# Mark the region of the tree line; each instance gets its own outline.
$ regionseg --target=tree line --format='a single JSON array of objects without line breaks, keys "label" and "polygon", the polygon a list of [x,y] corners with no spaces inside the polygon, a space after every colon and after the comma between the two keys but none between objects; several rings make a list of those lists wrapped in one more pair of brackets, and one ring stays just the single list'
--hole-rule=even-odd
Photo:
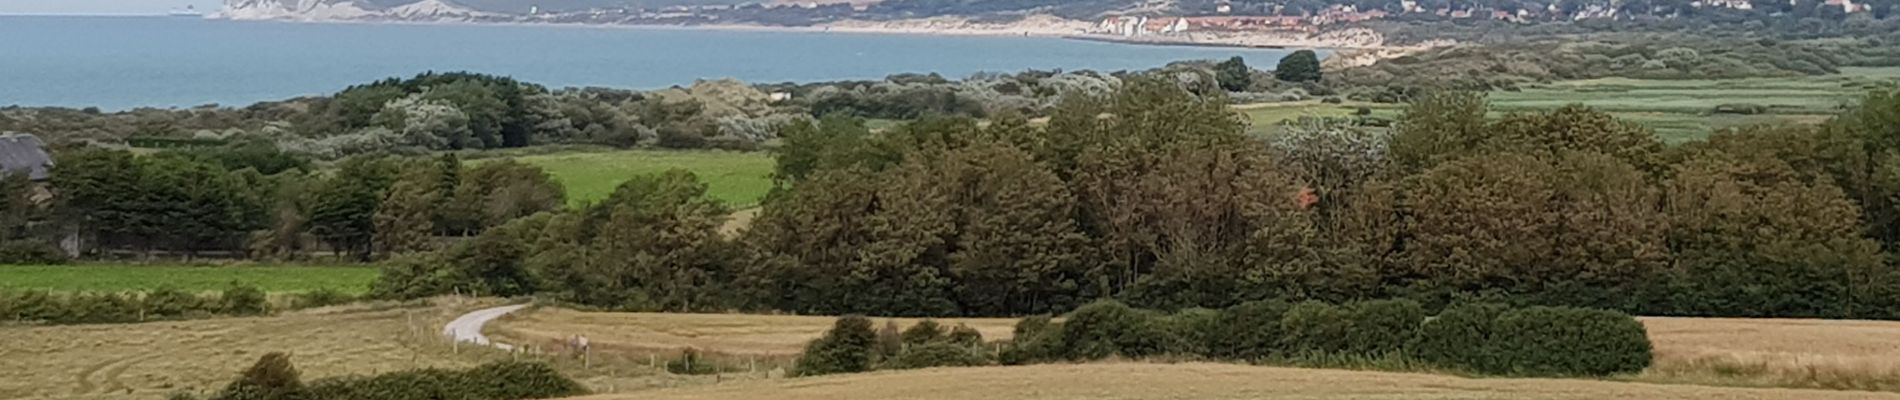
[{"label": "tree line", "polygon": [[[10,262],[41,262],[61,256],[62,250],[50,248],[52,240],[64,241],[70,250],[89,257],[149,257],[161,253],[188,259],[201,255],[258,259],[304,259],[326,249],[344,258],[367,261],[393,254],[431,248],[436,238],[469,236],[516,218],[565,206],[565,190],[541,169],[505,159],[466,165],[452,152],[434,158],[358,157],[337,163],[330,169],[314,169],[309,161],[267,146],[177,150],[139,156],[130,151],[91,147],[60,151],[46,187],[53,200],[7,202],[4,212],[23,216],[6,222],[9,243],[28,243],[27,250],[2,252]],[[0,193],[23,197],[33,185],[0,185]]]},{"label": "tree line", "polygon": [[729,240],[717,231],[727,210],[704,197],[705,185],[684,171],[634,178],[601,204],[533,216],[494,227],[466,244],[397,261],[376,288],[385,295],[404,297],[453,292],[539,295],[598,307],[681,311],[750,310],[907,316],[1024,315],[1065,311],[1105,297],[1152,309],[1219,308],[1257,300],[1346,302],[1374,298],[1408,298],[1435,310],[1457,301],[1480,300],[1510,304],[1602,307],[1636,314],[1862,318],[1900,318],[1888,253],[1896,240],[1895,157],[1895,94],[1878,92],[1825,125],[1759,127],[1721,132],[1702,142],[1667,147],[1643,127],[1580,106],[1492,118],[1481,94],[1439,93],[1414,101],[1392,130],[1310,123],[1263,140],[1242,135],[1243,124],[1219,95],[1195,94],[1174,81],[1140,78],[1110,96],[1067,100],[1041,125],[1018,118],[930,118],[875,133],[850,118],[828,118],[785,128],[778,148],[777,187],[747,231]]}]

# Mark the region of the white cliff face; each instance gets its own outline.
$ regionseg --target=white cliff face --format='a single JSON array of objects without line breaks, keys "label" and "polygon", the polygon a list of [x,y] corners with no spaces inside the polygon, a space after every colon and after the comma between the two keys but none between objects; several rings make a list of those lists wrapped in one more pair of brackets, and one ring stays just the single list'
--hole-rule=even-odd
[{"label": "white cliff face", "polygon": [[387,20],[400,21],[458,21],[492,15],[457,5],[444,0],[425,0],[386,9],[370,9],[350,0],[226,0],[224,9],[211,17],[235,20],[341,21]]},{"label": "white cliff face", "polygon": [[387,16],[404,20],[426,21],[433,20],[463,20],[478,17],[493,15],[453,4],[442,0],[425,0],[392,8],[382,13]]}]

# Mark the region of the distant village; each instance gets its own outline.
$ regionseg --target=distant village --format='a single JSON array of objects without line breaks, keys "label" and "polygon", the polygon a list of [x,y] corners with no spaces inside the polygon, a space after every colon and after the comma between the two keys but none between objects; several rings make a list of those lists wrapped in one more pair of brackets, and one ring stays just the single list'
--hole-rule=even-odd
[{"label": "distant village", "polygon": [[[1444,18],[1459,19],[1482,18],[1521,23],[1544,20],[1579,20],[1617,17],[1619,9],[1608,4],[1590,4],[1567,14],[1555,2],[1540,10],[1534,9],[1502,10],[1454,9],[1447,7],[1427,10],[1415,0],[1401,0],[1401,11],[1395,13],[1380,9],[1360,10],[1352,5],[1336,4],[1309,15],[1276,15],[1254,16],[1228,15],[1198,16],[1112,16],[1104,18],[1089,29],[1088,33],[1129,37],[1179,34],[1193,32],[1317,32],[1329,25],[1383,19],[1399,14],[1429,13]],[[1724,8],[1751,11],[1754,7],[1750,0],[1700,0],[1689,4],[1694,7]],[[1826,7],[1836,7],[1848,14],[1870,11],[1870,6],[1849,0],[1823,0]],[[1232,14],[1232,4],[1222,0],[1217,7],[1217,14]],[[1791,4],[1800,0],[1789,0]]]}]

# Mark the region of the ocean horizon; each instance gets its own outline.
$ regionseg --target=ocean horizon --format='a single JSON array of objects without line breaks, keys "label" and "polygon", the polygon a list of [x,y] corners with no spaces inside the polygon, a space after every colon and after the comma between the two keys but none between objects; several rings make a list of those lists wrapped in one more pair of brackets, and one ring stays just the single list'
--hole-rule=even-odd
[{"label": "ocean horizon", "polygon": [[689,29],[680,27],[262,22],[150,16],[9,16],[0,17],[0,61],[0,105],[81,107],[120,110],[143,107],[178,108],[206,105],[243,106],[258,102],[334,93],[351,85],[433,71],[466,71],[508,76],[551,87],[603,87],[649,89],[688,85],[696,80],[729,78],[758,83],[875,79],[898,73],[936,73],[955,80],[980,72],[1015,72],[1028,69],[1117,71],[1159,67],[1175,61],[1240,57],[1265,70],[1291,50],[1128,44],[1041,37],[924,35],[772,30]]}]

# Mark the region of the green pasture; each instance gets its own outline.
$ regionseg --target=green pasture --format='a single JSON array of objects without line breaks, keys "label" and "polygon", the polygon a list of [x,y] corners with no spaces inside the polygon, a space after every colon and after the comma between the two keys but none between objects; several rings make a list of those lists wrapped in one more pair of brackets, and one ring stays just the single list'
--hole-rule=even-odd
[{"label": "green pasture", "polygon": [[[1759,124],[1799,123],[1806,124],[1822,122],[1870,90],[1900,87],[1900,68],[1844,68],[1841,74],[1823,76],[1710,80],[1656,80],[1617,78],[1565,81],[1525,86],[1513,91],[1495,91],[1487,94],[1495,116],[1505,113],[1549,110],[1573,104],[1581,104],[1651,128],[1665,141],[1672,143],[1700,139],[1717,130]],[[1259,135],[1271,133],[1274,125],[1303,116],[1340,117],[1351,115],[1358,107],[1371,108],[1375,117],[1395,118],[1401,105],[1362,103],[1329,104],[1303,102],[1245,105],[1237,108],[1252,122],[1248,133]],[[1768,113],[1749,115],[1714,113],[1716,107],[1731,104],[1765,105]]]},{"label": "green pasture", "polygon": [[516,157],[517,161],[542,167],[565,186],[570,202],[577,205],[604,199],[619,185],[634,176],[658,173],[677,168],[692,172],[708,185],[709,195],[726,203],[735,209],[755,206],[771,188],[771,172],[775,164],[769,154],[761,152],[658,150],[629,150],[535,155]]},{"label": "green pasture", "polygon": [[167,287],[196,292],[223,290],[234,282],[257,287],[267,292],[306,292],[321,289],[331,289],[354,295],[366,292],[379,273],[377,268],[369,266],[263,265],[235,266],[143,265],[118,264],[82,264],[78,265],[0,265],[0,290],[103,291],[144,291]]}]

